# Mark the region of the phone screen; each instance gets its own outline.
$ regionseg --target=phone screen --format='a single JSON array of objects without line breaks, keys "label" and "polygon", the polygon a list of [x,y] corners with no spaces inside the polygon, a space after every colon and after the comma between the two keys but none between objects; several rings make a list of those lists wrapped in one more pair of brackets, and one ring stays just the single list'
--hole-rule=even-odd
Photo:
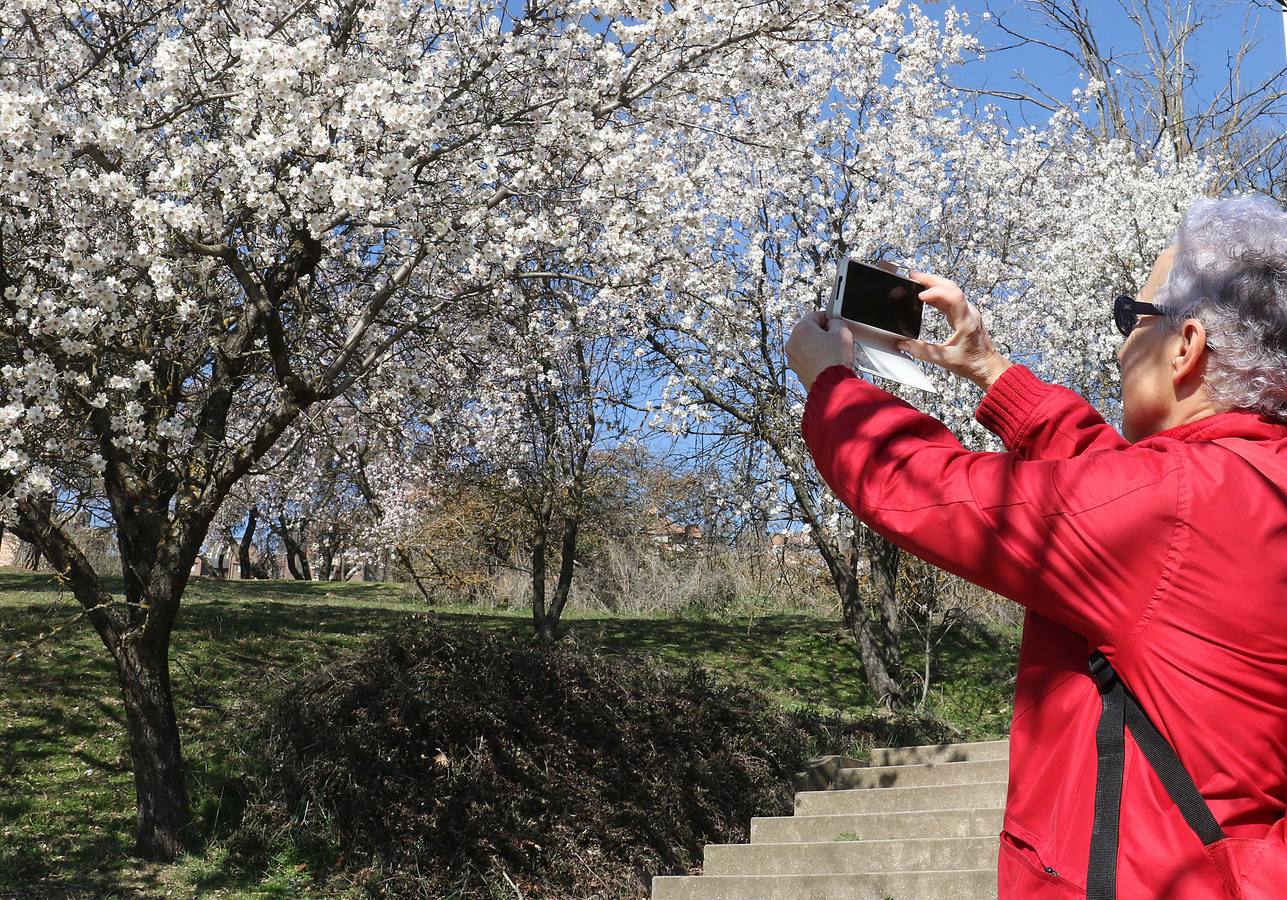
[{"label": "phone screen", "polygon": [[840,314],[843,318],[906,337],[918,338],[921,332],[923,304],[919,297],[924,285],[877,267],[846,258],[841,262],[836,281],[836,294],[841,297]]}]

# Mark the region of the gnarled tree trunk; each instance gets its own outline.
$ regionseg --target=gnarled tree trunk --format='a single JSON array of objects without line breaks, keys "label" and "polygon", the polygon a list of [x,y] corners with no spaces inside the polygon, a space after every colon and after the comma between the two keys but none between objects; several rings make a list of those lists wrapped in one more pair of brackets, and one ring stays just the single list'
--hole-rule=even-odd
[{"label": "gnarled tree trunk", "polygon": [[867,606],[874,627],[879,634],[881,645],[898,648],[902,637],[902,618],[898,598],[898,575],[901,552],[899,547],[870,528],[862,525],[855,519],[851,547],[850,570],[857,573],[861,567],[866,569],[873,596]]},{"label": "gnarled tree trunk", "polygon": [[903,690],[894,674],[900,667],[900,657],[897,646],[891,646],[880,639],[874,631],[858,580],[833,547],[827,541],[818,541],[826,565],[842,601],[844,623],[857,642],[860,657],[869,687],[879,704],[891,709],[901,706],[904,700]]},{"label": "gnarled tree trunk", "polygon": [[557,624],[551,624],[547,614],[546,597],[546,555],[548,544],[548,535],[551,523],[553,502],[552,496],[547,492],[543,498],[534,534],[530,557],[532,566],[533,618],[537,641],[544,646],[552,645],[557,636]]},{"label": "gnarled tree trunk", "polygon": [[137,853],[148,860],[170,860],[183,850],[183,835],[190,818],[178,729],[171,690],[167,643],[125,639],[119,646],[114,655],[125,707],[137,799]]},{"label": "gnarled tree trunk", "polygon": [[113,597],[87,558],[58,523],[29,504],[18,503],[19,523],[13,530],[25,540],[44,549],[52,565],[67,578],[75,596],[114,661],[124,702],[136,791],[137,830],[136,852],[148,860],[169,861],[182,851],[190,814],[169,671],[169,643],[181,596],[209,520],[197,521],[177,543],[160,540],[159,517],[142,513],[118,530],[124,575],[124,601]]}]

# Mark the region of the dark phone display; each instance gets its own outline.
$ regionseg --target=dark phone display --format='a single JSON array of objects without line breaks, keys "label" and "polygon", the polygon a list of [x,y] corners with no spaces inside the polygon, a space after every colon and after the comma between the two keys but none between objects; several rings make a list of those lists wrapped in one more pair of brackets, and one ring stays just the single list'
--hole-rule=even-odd
[{"label": "dark phone display", "polygon": [[910,338],[918,338],[921,332],[923,303],[919,298],[923,285],[873,266],[850,260],[842,260],[841,265],[846,267],[837,280],[837,291],[844,291],[839,315],[847,319]]}]

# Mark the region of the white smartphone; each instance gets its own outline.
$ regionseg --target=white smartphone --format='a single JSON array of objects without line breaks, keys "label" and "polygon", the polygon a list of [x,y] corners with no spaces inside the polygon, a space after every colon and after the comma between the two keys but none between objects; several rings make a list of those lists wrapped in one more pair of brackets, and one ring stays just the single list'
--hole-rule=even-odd
[{"label": "white smartphone", "polygon": [[842,318],[847,322],[858,346],[857,365],[860,370],[932,393],[938,393],[933,383],[912,358],[898,351],[896,345],[900,340],[920,338],[924,304],[919,298],[924,286],[903,275],[892,265],[867,263],[846,257],[839,264],[831,300],[827,310],[829,318]]}]

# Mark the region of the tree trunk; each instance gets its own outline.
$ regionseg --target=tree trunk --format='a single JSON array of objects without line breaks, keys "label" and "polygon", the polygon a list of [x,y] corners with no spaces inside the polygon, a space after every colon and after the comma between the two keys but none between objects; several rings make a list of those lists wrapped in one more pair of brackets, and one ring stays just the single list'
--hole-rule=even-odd
[{"label": "tree trunk", "polygon": [[899,664],[899,655],[896,647],[890,647],[876,637],[869,619],[858,582],[844,566],[832,567],[828,560],[833,580],[841,596],[848,628],[858,644],[860,657],[869,687],[879,704],[893,710],[903,704],[903,691],[893,674]]},{"label": "tree trunk", "polygon": [[[819,510],[812,501],[813,487],[798,467],[795,457],[771,437],[768,443],[787,468],[787,478],[792,488],[804,520],[810,527],[810,533],[824,561],[841,602],[843,621],[858,645],[859,655],[868,684],[878,703],[891,709],[897,708],[905,703],[904,691],[898,679],[902,666],[901,653],[896,642],[891,642],[885,628],[879,634],[873,633],[870,617],[853,568],[843,557],[842,549],[827,537]],[[855,517],[854,528],[861,527]]]},{"label": "tree trunk", "polygon": [[537,642],[543,646],[549,646],[553,644],[556,637],[555,629],[552,625],[546,609],[546,555],[549,525],[552,514],[552,499],[548,494],[543,499],[540,513],[537,523],[531,553],[533,601],[533,616]]},{"label": "tree trunk", "polygon": [[572,516],[565,521],[561,544],[561,562],[555,596],[545,619],[548,624],[548,643],[552,643],[557,637],[561,615],[569,597],[574,574],[575,553],[580,520]]},{"label": "tree trunk", "polygon": [[857,573],[859,560],[865,561],[868,574],[868,580],[874,595],[873,602],[867,605],[878,629],[881,633],[881,643],[894,648],[899,647],[902,634],[902,619],[898,598],[897,582],[901,551],[899,547],[870,528],[861,525],[855,517],[852,545],[851,571]]},{"label": "tree trunk", "polygon": [[291,533],[284,517],[279,516],[278,523],[278,530],[283,542],[288,570],[295,580],[311,580],[311,574],[306,557],[299,544]]},{"label": "tree trunk", "polygon": [[[406,568],[422,597],[428,606],[434,606],[435,602],[432,594],[426,587],[417,572],[410,557],[403,546],[399,545],[395,551],[400,562]],[[387,562],[382,567],[387,569]],[[386,577],[380,580],[387,580],[387,571]]]},{"label": "tree trunk", "polygon": [[302,576],[296,564],[296,554],[293,546],[293,542],[283,540],[286,562],[289,573],[294,580],[302,580]]},{"label": "tree trunk", "polygon": [[328,582],[335,580],[333,576],[333,569],[334,549],[327,545],[324,545],[321,555],[320,564],[321,579]]},{"label": "tree trunk", "polygon": [[250,549],[257,522],[258,514],[257,508],[252,506],[248,514],[247,523],[239,544],[239,554],[240,578],[245,579],[253,577],[250,555]]},{"label": "tree trunk", "polygon": [[904,703],[903,690],[895,676],[901,667],[901,655],[896,644],[891,645],[885,628],[878,633],[873,630],[872,619],[853,570],[842,557],[839,549],[826,539],[814,516],[810,521],[816,546],[820,551],[841,601],[843,621],[858,645],[860,659],[868,685],[879,704],[891,709],[897,708]]},{"label": "tree trunk", "polygon": [[[124,702],[137,798],[137,852],[147,860],[170,861],[183,849],[184,831],[189,823],[189,809],[169,674],[168,645],[180,598],[209,522],[197,521],[178,544],[138,544],[136,534],[147,535],[149,522],[142,515],[134,520],[134,534],[119,527],[126,596],[124,603],[115,601],[88,560],[46,511],[20,501],[17,535],[33,545],[42,546],[53,567],[65,578],[115,663]],[[163,566],[160,572],[147,572],[148,562]]]},{"label": "tree trunk", "polygon": [[172,861],[183,849],[184,832],[189,823],[189,809],[180,748],[180,739],[172,700],[167,647],[156,647],[145,639],[122,641],[115,654],[118,676],[124,698],[137,798],[137,828],[136,851],[144,859],[159,861]]}]

